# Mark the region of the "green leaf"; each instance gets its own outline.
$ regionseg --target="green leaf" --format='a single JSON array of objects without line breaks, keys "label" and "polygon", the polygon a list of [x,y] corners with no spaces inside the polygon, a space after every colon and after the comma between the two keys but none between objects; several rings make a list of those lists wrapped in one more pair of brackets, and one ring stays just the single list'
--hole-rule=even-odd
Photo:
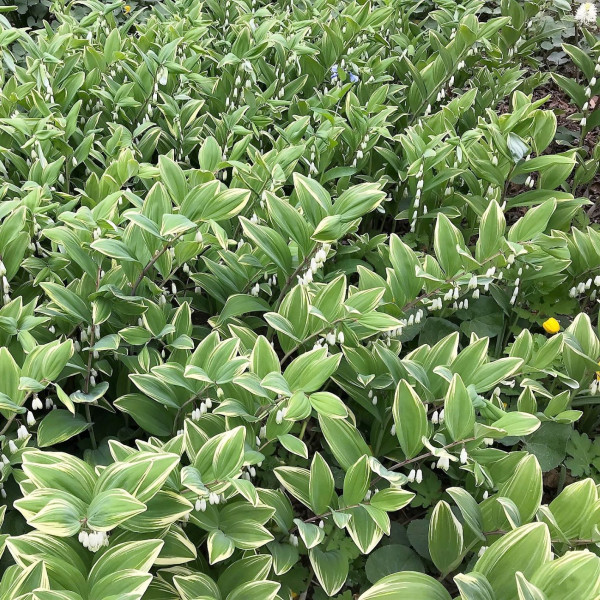
[{"label": "green leaf", "polygon": [[473,435],[473,429],[475,422],[475,411],[469,394],[462,380],[459,375],[455,374],[451,382],[446,395],[444,404],[445,418],[444,422],[453,440],[456,441],[462,440]]},{"label": "green leaf", "polygon": [[243,217],[239,217],[244,231],[244,234],[254,242],[256,246],[270,258],[277,267],[287,273],[291,270],[292,258],[290,250],[282,236],[269,227],[258,225]]},{"label": "green leaf", "polygon": [[451,600],[450,594],[445,589],[442,584],[427,575],[415,572],[406,571],[385,577],[359,597],[358,600],[397,600],[400,598],[417,598],[420,600]]},{"label": "green leaf", "polygon": [[89,427],[89,423],[81,416],[77,414],[72,415],[68,410],[53,410],[45,416],[38,427],[38,447],[45,447],[52,446],[65,441],[83,432]]},{"label": "green leaf", "polygon": [[345,471],[347,470],[364,455],[372,456],[371,451],[358,431],[352,424],[345,420],[329,418],[319,414],[319,423],[323,434],[328,445],[337,461]]},{"label": "green leaf", "polygon": [[540,422],[538,418],[533,415],[526,413],[516,411],[508,413],[492,423],[492,426],[506,431],[508,436],[523,436],[531,434],[540,427]]},{"label": "green leaf", "polygon": [[168,156],[162,155],[159,156],[158,165],[161,178],[172,197],[177,203],[181,203],[186,194],[186,190],[187,188],[185,176],[182,169],[172,160]]},{"label": "green leaf", "polygon": [[124,490],[118,489],[113,489],[101,493],[92,500],[87,512],[87,522],[90,527],[97,531],[109,531],[124,522],[128,519],[146,510],[146,505]]},{"label": "green leaf", "polygon": [[517,596],[517,587],[514,574],[519,571],[528,579],[538,568],[551,559],[551,543],[550,536],[547,526],[542,523],[532,523],[518,528],[508,533],[492,544],[483,554],[474,566],[474,570],[487,578],[497,598],[513,598]]},{"label": "green leaf", "polygon": [[233,540],[227,536],[221,531],[217,529],[210,532],[208,536],[207,543],[209,557],[209,561],[211,565],[227,559],[233,554],[235,548]]},{"label": "green leaf", "polygon": [[279,441],[285,449],[294,454],[302,457],[308,460],[308,450],[305,443],[298,438],[289,434],[285,434],[277,436]]},{"label": "green leaf", "polygon": [[445,501],[440,501],[436,505],[433,511],[429,527],[429,549],[431,557],[435,565],[444,576],[455,569],[462,562],[463,550],[463,532],[461,524],[452,512],[451,508]]},{"label": "green leaf", "polygon": [[92,323],[92,315],[89,306],[75,293],[69,289],[55,283],[43,282],[41,286],[52,301],[56,303],[60,309],[76,319],[79,322]]},{"label": "green leaf", "polygon": [[350,466],[345,475],[343,486],[343,493],[345,504],[349,506],[357,504],[363,501],[370,486],[371,470],[369,464],[368,456],[364,455],[359,458],[354,464]]},{"label": "green leaf", "polygon": [[317,452],[314,456],[311,464],[310,475],[309,492],[312,509],[318,515],[326,512],[331,502],[334,490],[334,480],[331,470],[321,455]]},{"label": "green leaf", "polygon": [[329,378],[336,370],[340,362],[342,355],[340,354],[328,356],[327,348],[319,348],[303,354],[292,361],[283,374],[292,392],[301,391],[308,393],[318,390]]},{"label": "green leaf", "polygon": [[92,242],[91,247],[95,250],[108,257],[119,261],[130,262],[136,262],[137,260],[131,253],[128,247],[120,240],[103,238]]},{"label": "green leaf", "polygon": [[280,588],[280,584],[272,581],[255,581],[243,584],[235,589],[227,596],[226,600],[275,600],[278,592]]},{"label": "green leaf", "polygon": [[408,382],[402,380],[396,388],[392,411],[398,439],[401,447],[407,458],[414,458],[423,447],[422,437],[427,435],[428,429],[428,424],[426,412],[423,403]]},{"label": "green leaf", "polygon": [[339,550],[333,550],[324,552],[317,548],[312,548],[309,553],[309,559],[314,571],[316,577],[328,596],[332,596],[338,592],[343,586],[348,576],[349,570],[348,558]]},{"label": "green leaf", "polygon": [[378,491],[371,499],[370,504],[375,507],[388,512],[392,512],[400,510],[408,505],[415,496],[414,493],[398,488],[388,488]]},{"label": "green leaf", "polygon": [[397,544],[389,544],[378,548],[369,555],[365,564],[365,571],[368,579],[371,583],[375,583],[383,577],[396,573],[404,571],[409,571],[424,572],[425,568],[419,556],[410,547]]}]

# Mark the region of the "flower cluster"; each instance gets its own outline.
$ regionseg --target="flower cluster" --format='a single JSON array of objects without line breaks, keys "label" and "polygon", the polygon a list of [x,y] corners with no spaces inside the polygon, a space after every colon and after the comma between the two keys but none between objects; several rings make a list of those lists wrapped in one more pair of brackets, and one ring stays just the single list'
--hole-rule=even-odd
[{"label": "flower cluster", "polygon": [[[591,289],[594,284],[595,288],[600,288],[600,275],[596,275],[593,280],[590,276],[585,282],[581,282],[576,285],[571,287],[569,291],[569,295],[571,298],[575,298],[580,295],[583,294]],[[597,289],[593,289],[590,295],[590,298],[592,301],[596,299],[597,295]]]},{"label": "flower cluster", "polygon": [[302,275],[298,275],[298,281],[299,285],[307,285],[313,281],[314,274],[324,266],[328,253],[331,248],[331,244],[323,244],[321,247],[310,260],[309,266]]},{"label": "flower cluster", "polygon": [[575,15],[575,19],[579,25],[589,26],[591,25],[595,25],[597,20],[597,9],[594,3],[586,2],[580,5],[577,10]]},{"label": "flower cluster", "polygon": [[[417,182],[416,185],[416,190],[413,202],[413,211],[411,220],[410,227],[411,232],[415,232],[417,220],[418,214],[418,209],[420,205],[422,193],[424,185],[424,177],[423,179],[424,165],[421,161],[416,177]],[[427,213],[427,209],[426,205],[423,205],[423,213],[426,214]]]},{"label": "flower cluster", "polygon": [[206,398],[205,400],[201,402],[200,406],[191,411],[191,416],[192,420],[196,422],[200,420],[201,416],[205,414],[212,408],[213,404],[212,400],[210,398]]},{"label": "flower cluster", "polygon": [[96,531],[92,530],[88,532],[87,530],[81,530],[78,538],[83,547],[95,553],[103,547],[109,546],[109,537],[107,533],[103,531]]}]

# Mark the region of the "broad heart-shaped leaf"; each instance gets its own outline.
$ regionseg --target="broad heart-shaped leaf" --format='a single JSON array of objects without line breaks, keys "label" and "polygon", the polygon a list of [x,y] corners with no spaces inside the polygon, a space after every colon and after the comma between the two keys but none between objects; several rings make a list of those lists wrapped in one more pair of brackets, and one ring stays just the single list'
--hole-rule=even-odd
[{"label": "broad heart-shaped leaf", "polygon": [[38,428],[38,447],[45,447],[52,446],[65,441],[86,430],[90,426],[84,417],[78,414],[72,415],[68,410],[54,410],[47,414],[41,422]]},{"label": "broad heart-shaped leaf", "polygon": [[404,571],[408,571],[425,572],[425,567],[421,559],[417,553],[408,546],[397,544],[385,544],[374,550],[369,556],[365,564],[365,572],[370,583],[374,584],[384,577],[393,574]]},{"label": "broad heart-shaped leaf", "polygon": [[328,551],[324,552],[318,548],[314,548],[309,551],[309,559],[314,571],[316,577],[328,596],[332,596],[340,590],[346,581],[349,571],[348,559],[341,551],[337,550]]},{"label": "broad heart-shaped leaf", "polygon": [[515,577],[517,571],[522,572],[525,577],[529,578],[545,563],[551,560],[551,541],[548,527],[543,523],[532,523],[518,528],[508,533],[488,547],[472,569],[485,576],[488,580],[497,598],[509,600],[517,600],[517,587]]},{"label": "broad heart-shaped leaf", "polygon": [[425,408],[423,403],[409,383],[403,379],[398,385],[395,392],[393,407],[392,409],[396,432],[400,445],[407,458],[414,458],[423,447],[422,437],[427,435],[428,429],[428,423]]},{"label": "broad heart-shaped leaf", "polygon": [[358,600],[429,600],[451,600],[451,596],[443,586],[443,585],[431,577],[425,574],[416,572],[407,571],[387,576],[382,579],[358,598]]},{"label": "broad heart-shaped leaf", "polygon": [[94,498],[88,508],[87,515],[87,522],[90,527],[97,531],[109,531],[122,523],[128,519],[146,510],[146,505],[138,500],[125,490],[119,489],[112,489],[101,493]]},{"label": "broad heart-shaped leaf", "polygon": [[463,547],[463,531],[460,523],[453,513],[449,505],[445,501],[440,501],[434,508],[429,526],[429,534],[428,538],[430,555],[435,565],[444,576],[456,568],[460,563],[462,559]]}]

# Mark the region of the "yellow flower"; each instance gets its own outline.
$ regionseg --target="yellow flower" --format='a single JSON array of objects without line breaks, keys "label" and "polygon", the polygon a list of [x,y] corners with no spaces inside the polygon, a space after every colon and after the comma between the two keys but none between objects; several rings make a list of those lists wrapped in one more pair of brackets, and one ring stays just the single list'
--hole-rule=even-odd
[{"label": "yellow flower", "polygon": [[543,327],[546,332],[553,335],[559,332],[560,330],[560,325],[558,321],[554,318],[549,318],[543,323]]},{"label": "yellow flower", "polygon": [[[600,382],[600,371],[596,371],[596,381]],[[600,361],[598,364],[600,365]]]},{"label": "yellow flower", "polygon": [[125,5],[124,7],[124,11],[125,13],[129,13],[131,10],[131,6],[129,5]]}]

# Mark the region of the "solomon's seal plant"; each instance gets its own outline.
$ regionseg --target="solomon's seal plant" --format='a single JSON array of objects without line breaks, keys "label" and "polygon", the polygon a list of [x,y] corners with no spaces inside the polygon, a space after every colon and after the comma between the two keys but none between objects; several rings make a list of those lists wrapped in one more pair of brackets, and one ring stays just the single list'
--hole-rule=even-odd
[{"label": "solomon's seal plant", "polygon": [[[551,79],[535,47],[553,34],[535,23],[545,3],[506,0],[490,15],[479,2],[445,3],[168,0],[146,3],[53,2],[47,24],[34,31],[0,13],[0,599],[5,600],[511,600],[598,600],[600,596],[600,452],[593,437],[598,425],[600,241],[594,192],[599,155],[587,137],[599,123],[594,9],[585,4],[574,14],[583,38],[564,49],[576,67]],[[572,98],[567,122],[546,89]]]}]

